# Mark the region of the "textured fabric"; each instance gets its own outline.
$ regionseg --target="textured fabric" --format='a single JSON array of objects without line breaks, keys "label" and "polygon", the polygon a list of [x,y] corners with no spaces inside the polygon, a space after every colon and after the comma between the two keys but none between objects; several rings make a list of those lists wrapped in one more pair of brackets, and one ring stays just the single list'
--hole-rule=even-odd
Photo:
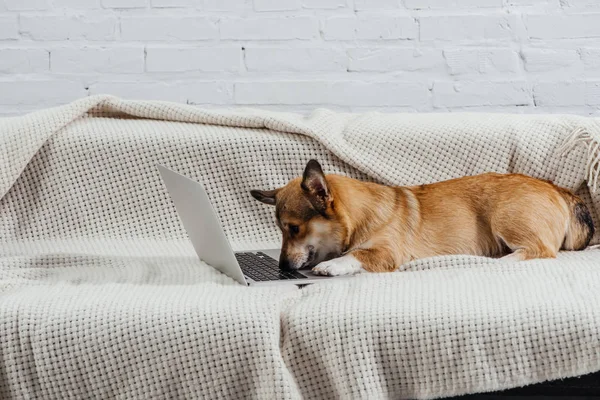
[{"label": "textured fabric", "polygon": [[441,257],[409,263],[407,271],[388,275],[374,274],[328,286],[313,285],[303,290],[301,299],[291,304],[284,314],[283,325],[284,339],[282,352],[304,398],[428,398],[507,388],[553,379],[584,374],[600,369],[599,253],[595,250],[578,253],[564,253],[555,261],[529,261],[519,265],[506,265],[498,261],[475,258],[466,263],[454,257]]},{"label": "textured fabric", "polygon": [[163,398],[167,397],[236,398],[430,397],[499,389],[600,370],[599,352],[600,250],[561,254],[559,259],[510,264],[483,258],[462,256],[430,258],[403,266],[405,272],[364,276],[307,287],[244,288],[196,259],[155,166],[159,162],[204,183],[230,239],[239,250],[254,245],[270,247],[280,244],[271,209],[250,198],[248,190],[275,188],[301,173],[308,158],[318,158],[326,171],[391,184],[420,184],[488,171],[525,173],[578,191],[586,200],[597,222],[600,203],[596,188],[599,128],[596,119],[568,116],[526,116],[490,114],[341,114],[319,109],[307,116],[252,110],[207,110],[171,103],[126,101],[99,95],[23,117],[0,120],[0,394],[1,398]]}]

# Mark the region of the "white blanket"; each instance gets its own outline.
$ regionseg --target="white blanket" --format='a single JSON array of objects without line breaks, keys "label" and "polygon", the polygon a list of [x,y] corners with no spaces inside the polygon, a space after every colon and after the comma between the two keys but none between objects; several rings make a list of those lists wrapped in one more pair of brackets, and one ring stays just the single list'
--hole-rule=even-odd
[{"label": "white blanket", "polygon": [[597,188],[600,125],[596,119],[570,116],[528,116],[489,114],[340,114],[321,109],[307,116],[251,110],[221,111],[168,103],[127,101],[101,95],[24,117],[0,120],[0,344],[0,398],[132,398],[191,397],[206,398],[391,397],[428,398],[511,387],[600,370],[600,250],[561,254],[558,259],[508,264],[489,259],[461,256],[431,258],[405,265],[401,273],[359,276],[347,282],[336,281],[299,290],[294,287],[263,289],[241,287],[196,259],[154,165],[160,162],[204,183],[235,248],[278,245],[279,238],[270,209],[250,198],[248,190],[273,188],[300,174],[308,158],[318,158],[326,171],[393,184],[420,184],[488,171],[526,173],[575,190],[585,198],[597,222],[600,199]]}]

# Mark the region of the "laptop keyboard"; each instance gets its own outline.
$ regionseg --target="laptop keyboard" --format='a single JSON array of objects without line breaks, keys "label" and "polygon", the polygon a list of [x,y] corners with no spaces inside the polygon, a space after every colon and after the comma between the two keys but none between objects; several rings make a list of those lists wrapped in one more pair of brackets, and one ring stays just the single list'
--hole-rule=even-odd
[{"label": "laptop keyboard", "polygon": [[279,266],[277,261],[271,257],[261,252],[254,253],[250,252],[244,252],[242,253],[236,253],[235,255],[244,275],[255,281],[270,281],[277,280],[300,279],[307,279],[307,277],[296,271],[283,271],[279,269]]}]

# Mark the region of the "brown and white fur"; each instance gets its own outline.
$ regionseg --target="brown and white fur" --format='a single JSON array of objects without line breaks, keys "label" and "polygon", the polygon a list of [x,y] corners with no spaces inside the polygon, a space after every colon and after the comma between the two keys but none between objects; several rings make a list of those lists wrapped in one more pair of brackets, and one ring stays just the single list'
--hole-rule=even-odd
[{"label": "brown and white fur", "polygon": [[317,161],[310,160],[302,177],[294,179],[283,187],[268,191],[251,191],[252,196],[263,203],[275,206],[277,224],[282,231],[283,239],[280,261],[280,269],[295,269],[313,267],[314,273],[331,276],[353,274],[361,271],[376,272],[393,271],[408,261],[438,255],[463,254],[496,257],[503,256],[509,260],[526,260],[536,258],[554,258],[560,249],[581,250],[589,244],[594,232],[591,216],[583,201],[569,191],[547,182],[523,175],[490,173],[412,187],[392,187],[360,181],[339,175],[325,175]]}]

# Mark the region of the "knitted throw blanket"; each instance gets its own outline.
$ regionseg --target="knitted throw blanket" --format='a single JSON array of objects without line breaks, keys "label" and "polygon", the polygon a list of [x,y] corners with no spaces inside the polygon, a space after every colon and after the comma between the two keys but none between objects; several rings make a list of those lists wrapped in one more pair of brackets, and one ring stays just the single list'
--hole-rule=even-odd
[{"label": "knitted throw blanket", "polygon": [[308,158],[318,158],[325,171],[395,185],[415,185],[486,172],[521,172],[573,190],[584,198],[599,226],[600,123],[595,119],[571,116],[479,114],[342,114],[320,109],[307,116],[254,110],[208,110],[173,103],[130,101],[100,95],[22,117],[0,120],[0,398],[427,398],[501,389],[600,370],[600,250],[561,253],[556,260],[538,260],[509,264],[473,256],[448,256],[419,260],[403,266],[403,273],[364,274],[347,281],[335,281],[307,287],[244,288],[200,261],[195,256],[154,166],[158,162],[204,183],[228,236],[237,249],[278,246],[280,240],[270,209],[251,199],[248,190],[279,187],[301,173]]}]

